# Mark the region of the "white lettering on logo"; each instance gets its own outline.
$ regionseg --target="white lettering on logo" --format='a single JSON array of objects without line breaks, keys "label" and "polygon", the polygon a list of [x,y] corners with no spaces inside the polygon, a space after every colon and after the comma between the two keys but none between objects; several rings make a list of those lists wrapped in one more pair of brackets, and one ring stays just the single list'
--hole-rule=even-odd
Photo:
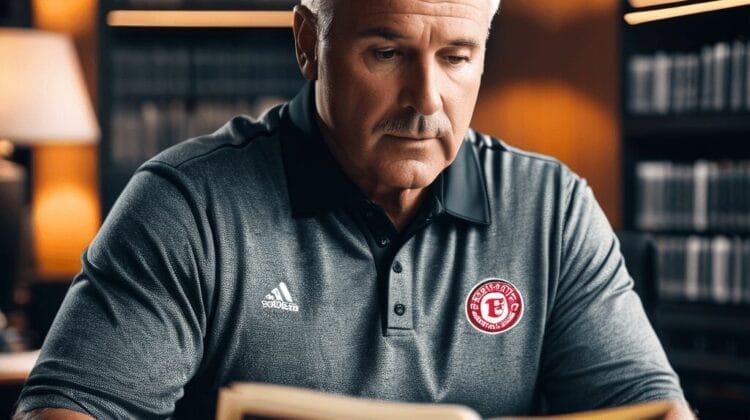
[{"label": "white lettering on logo", "polygon": [[274,308],[294,312],[298,312],[299,308],[297,304],[293,303],[289,303],[277,300],[269,301],[263,300],[265,301],[261,301],[263,308]]}]

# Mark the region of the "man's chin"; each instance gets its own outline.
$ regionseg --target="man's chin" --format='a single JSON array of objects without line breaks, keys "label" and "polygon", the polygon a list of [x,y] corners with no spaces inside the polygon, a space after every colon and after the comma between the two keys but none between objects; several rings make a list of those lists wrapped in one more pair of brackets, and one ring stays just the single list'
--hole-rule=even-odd
[{"label": "man's chin", "polygon": [[427,187],[432,184],[439,174],[442,169],[432,167],[421,162],[410,162],[405,164],[401,163],[385,172],[381,172],[380,181],[381,185],[387,188],[398,189],[422,189]]}]

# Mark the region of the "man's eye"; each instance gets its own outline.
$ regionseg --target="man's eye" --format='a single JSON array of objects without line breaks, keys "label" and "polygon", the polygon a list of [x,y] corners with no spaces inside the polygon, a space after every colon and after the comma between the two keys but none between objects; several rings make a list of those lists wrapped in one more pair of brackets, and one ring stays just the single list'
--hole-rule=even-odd
[{"label": "man's eye", "polygon": [[387,49],[389,50],[375,50],[374,52],[375,58],[379,60],[386,61],[394,59],[398,54],[395,50],[391,49]]},{"label": "man's eye", "polygon": [[469,56],[464,56],[450,55],[445,57],[445,59],[448,63],[452,65],[456,65],[469,62]]}]

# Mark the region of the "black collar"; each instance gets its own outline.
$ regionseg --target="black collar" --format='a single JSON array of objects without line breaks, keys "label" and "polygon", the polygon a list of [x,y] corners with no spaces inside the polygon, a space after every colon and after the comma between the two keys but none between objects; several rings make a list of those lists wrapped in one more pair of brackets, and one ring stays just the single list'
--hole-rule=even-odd
[{"label": "black collar", "polygon": [[[328,149],[317,126],[313,83],[308,81],[294,99],[290,101],[282,116],[280,132],[282,157],[284,164],[287,186],[292,208],[293,217],[305,217],[341,206],[351,199],[361,199],[365,196],[346,175]],[[440,174],[432,186],[436,197],[449,215],[474,223],[489,225],[491,221],[486,187],[477,156],[471,144],[465,140],[461,146],[455,161]]]}]

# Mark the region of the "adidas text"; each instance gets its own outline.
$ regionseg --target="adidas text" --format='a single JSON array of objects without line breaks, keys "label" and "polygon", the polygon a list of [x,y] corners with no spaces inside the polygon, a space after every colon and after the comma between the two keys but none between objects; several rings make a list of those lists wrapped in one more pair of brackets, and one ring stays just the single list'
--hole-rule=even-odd
[{"label": "adidas text", "polygon": [[263,308],[272,308],[281,309],[287,311],[298,312],[299,308],[297,304],[293,303],[289,303],[277,300],[268,301],[264,300],[262,303]]}]

